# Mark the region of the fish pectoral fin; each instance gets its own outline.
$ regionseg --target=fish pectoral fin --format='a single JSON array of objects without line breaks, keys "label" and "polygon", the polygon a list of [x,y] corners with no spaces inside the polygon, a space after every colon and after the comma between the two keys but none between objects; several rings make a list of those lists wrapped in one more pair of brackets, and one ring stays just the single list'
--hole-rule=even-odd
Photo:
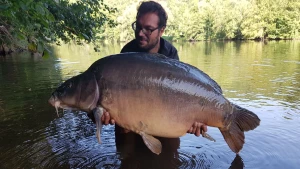
[{"label": "fish pectoral fin", "polygon": [[96,134],[98,142],[101,144],[101,139],[102,123],[101,118],[103,114],[103,108],[99,107],[97,107],[92,110],[95,120],[96,124],[96,130],[97,128]]},{"label": "fish pectoral fin", "polygon": [[142,132],[140,133],[139,133],[143,139],[144,142],[147,147],[154,153],[158,155],[161,153],[162,149],[162,145],[160,141],[154,137],[143,132]]}]

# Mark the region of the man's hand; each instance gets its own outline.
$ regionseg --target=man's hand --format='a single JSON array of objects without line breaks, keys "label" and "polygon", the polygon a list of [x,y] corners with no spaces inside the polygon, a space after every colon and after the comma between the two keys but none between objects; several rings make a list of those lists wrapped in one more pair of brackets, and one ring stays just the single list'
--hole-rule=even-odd
[{"label": "man's hand", "polygon": [[[109,112],[105,111],[102,116],[101,119],[102,123],[106,125],[110,124],[113,125],[115,124],[115,120],[111,118]],[[120,128],[120,132],[122,133],[126,133],[131,132],[129,130],[121,128],[122,127],[118,127]]]},{"label": "man's hand", "polygon": [[199,122],[194,122],[194,123],[191,127],[187,132],[188,133],[193,134],[198,137],[204,132],[207,132],[207,125],[204,124]]},{"label": "man's hand", "polygon": [[102,123],[106,125],[110,124],[113,125],[115,124],[115,120],[113,119],[111,119],[110,114],[106,111],[105,110],[101,118]]}]

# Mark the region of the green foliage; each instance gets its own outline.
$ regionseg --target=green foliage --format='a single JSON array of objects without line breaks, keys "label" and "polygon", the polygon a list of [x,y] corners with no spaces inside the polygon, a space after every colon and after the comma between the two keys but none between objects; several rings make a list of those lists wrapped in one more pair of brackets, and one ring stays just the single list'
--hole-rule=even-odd
[{"label": "green foliage", "polygon": [[137,10],[137,6],[139,5],[139,1],[137,0],[130,0],[132,1],[124,0],[118,0],[114,1],[108,0],[104,0],[104,2],[108,4],[108,3],[112,6],[116,7],[118,9],[114,14],[112,17],[112,21],[113,20],[118,24],[114,27],[111,27],[107,25],[107,24],[102,27],[103,32],[98,35],[104,38],[103,39],[111,41],[127,41],[131,40],[134,36],[134,33],[131,27],[131,25],[135,20],[135,18]]},{"label": "green foliage", "polygon": [[57,43],[74,41],[80,44],[83,42],[94,42],[98,39],[97,34],[101,31],[101,27],[106,23],[110,26],[115,26],[114,21],[109,16],[110,13],[114,13],[116,10],[105,5],[102,0],[83,0],[70,2],[66,0],[0,0],[0,25],[2,28],[0,31],[0,44],[13,44],[23,48],[27,48],[34,51],[43,52],[45,49],[45,44],[50,43]]},{"label": "green foliage", "polygon": [[[276,0],[272,1],[268,0],[167,0],[169,1],[161,0],[157,2],[160,2],[167,12],[169,17],[166,31],[164,35],[169,39],[178,40],[187,40],[191,41],[198,40],[216,40],[239,39],[262,39],[266,38],[273,39],[293,39],[300,38],[299,34],[300,30],[300,0]],[[109,39],[114,39],[120,41],[127,41],[133,38],[133,33],[129,24],[135,20],[136,9],[139,4],[138,0],[127,2],[124,0],[116,0],[112,2],[114,7],[118,9],[115,19],[118,23],[117,27],[104,30],[103,35],[111,35],[106,37]]]},{"label": "green foliage", "polygon": [[[75,42],[79,44],[92,42],[95,43],[100,40],[128,41],[135,37],[130,24],[135,20],[136,10],[141,0],[116,0],[112,1],[108,0],[0,0],[0,49],[2,44],[17,46],[21,48],[28,49],[45,53],[45,44],[50,43]],[[200,40],[252,39],[296,39],[300,38],[300,0],[188,0],[161,0],[159,1],[168,13],[168,25],[163,36],[170,40],[187,40],[191,41]]]}]

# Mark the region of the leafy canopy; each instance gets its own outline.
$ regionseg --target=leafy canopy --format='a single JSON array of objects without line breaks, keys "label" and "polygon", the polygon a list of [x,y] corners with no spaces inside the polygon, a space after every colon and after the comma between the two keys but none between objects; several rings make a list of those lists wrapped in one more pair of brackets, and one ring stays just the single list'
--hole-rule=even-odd
[{"label": "leafy canopy", "polygon": [[115,26],[115,22],[111,19],[109,14],[114,12],[117,10],[103,3],[103,0],[81,0],[69,2],[68,0],[0,0],[0,41],[1,43],[17,45],[22,48],[26,48],[28,46],[29,49],[34,50],[43,51],[46,43],[57,43],[74,41],[78,43],[87,42],[94,42],[100,38],[97,34],[104,30],[100,29],[104,24],[108,24],[110,26]]}]

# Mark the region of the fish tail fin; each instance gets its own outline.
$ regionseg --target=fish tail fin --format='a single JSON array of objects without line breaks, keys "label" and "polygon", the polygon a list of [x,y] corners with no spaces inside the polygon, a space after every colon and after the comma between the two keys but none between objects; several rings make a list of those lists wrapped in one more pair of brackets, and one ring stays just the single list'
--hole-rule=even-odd
[{"label": "fish tail fin", "polygon": [[225,140],[229,146],[232,151],[236,153],[239,153],[243,146],[245,137],[244,135],[244,131],[247,131],[255,129],[260,123],[260,120],[257,115],[250,111],[241,107],[234,105],[233,116],[228,126],[223,128],[219,128]]}]

